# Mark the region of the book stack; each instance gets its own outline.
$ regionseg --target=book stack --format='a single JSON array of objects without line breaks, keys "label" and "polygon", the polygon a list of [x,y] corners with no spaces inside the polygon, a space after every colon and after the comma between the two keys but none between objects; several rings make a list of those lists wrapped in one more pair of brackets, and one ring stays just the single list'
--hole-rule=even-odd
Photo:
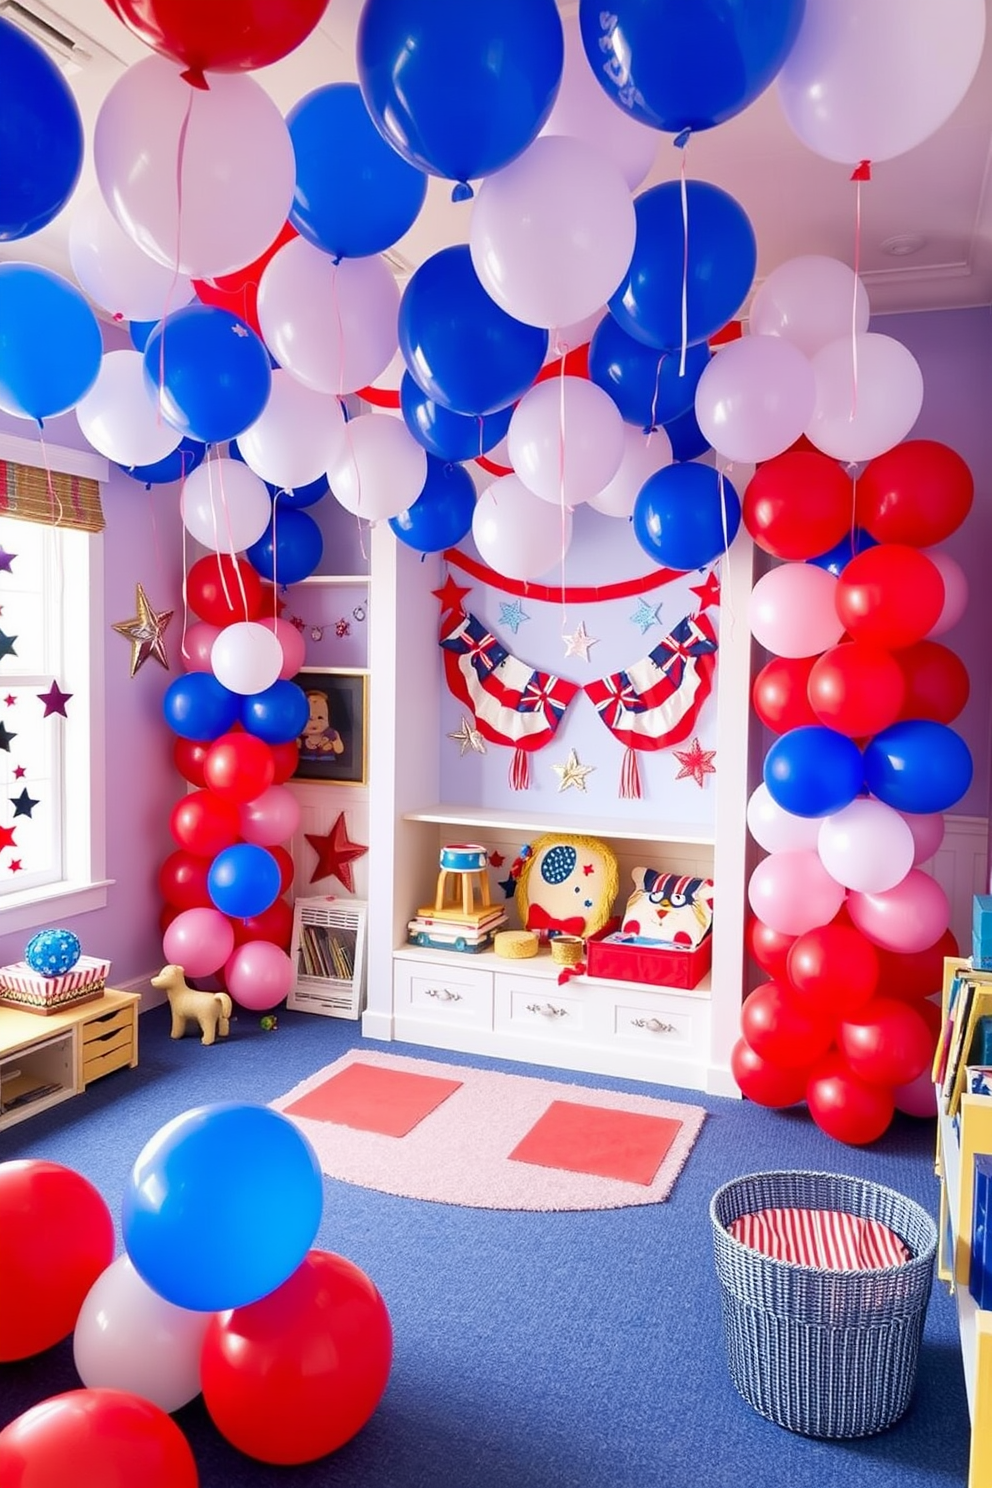
[{"label": "book stack", "polygon": [[977,1068],[988,1063],[987,1052],[992,1046],[992,974],[974,970],[964,963],[953,976],[948,995],[947,1011],[943,1022],[942,1035],[935,1054],[933,1073],[941,1108],[950,1118],[958,1115],[962,1094],[969,1091],[969,1068]]},{"label": "book stack", "polygon": [[489,946],[497,929],[506,923],[508,917],[505,911],[496,904],[466,913],[457,909],[439,910],[432,906],[422,907],[408,923],[408,941],[413,944],[470,953],[479,953]]},{"label": "book stack", "polygon": [[298,969],[300,974],[316,979],[352,982],[355,972],[355,933],[341,928],[321,925],[302,925],[300,932],[298,951]]}]

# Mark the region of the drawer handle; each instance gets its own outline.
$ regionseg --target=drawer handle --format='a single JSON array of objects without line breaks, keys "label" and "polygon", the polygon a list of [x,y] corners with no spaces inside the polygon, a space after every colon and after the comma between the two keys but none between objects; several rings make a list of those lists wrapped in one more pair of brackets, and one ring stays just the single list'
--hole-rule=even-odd
[{"label": "drawer handle", "polygon": [[632,1026],[653,1032],[668,1033],[672,1033],[677,1031],[676,1026],[669,1023],[663,1022],[653,1017],[648,1019],[640,1018],[632,1020]]},{"label": "drawer handle", "polygon": [[569,1016],[567,1008],[555,1006],[549,1002],[543,1005],[534,1003],[526,1005],[526,1010],[530,1012],[539,1014],[547,1018],[557,1018]]},{"label": "drawer handle", "polygon": [[442,1002],[453,1002],[461,1000],[461,993],[453,992],[446,988],[426,988],[426,995]]}]

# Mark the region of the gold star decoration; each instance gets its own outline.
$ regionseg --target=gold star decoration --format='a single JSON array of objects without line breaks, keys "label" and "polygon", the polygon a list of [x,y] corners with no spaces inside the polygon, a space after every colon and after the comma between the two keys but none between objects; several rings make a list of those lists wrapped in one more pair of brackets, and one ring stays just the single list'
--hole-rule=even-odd
[{"label": "gold star decoration", "polygon": [[131,641],[130,675],[132,679],[148,659],[153,658],[168,671],[170,666],[164,643],[164,634],[173,616],[173,610],[156,612],[149,603],[142,585],[138,583],[136,587],[136,615],[128,620],[112,623],[112,629]]},{"label": "gold star decoration", "polygon": [[570,635],[564,634],[562,638],[566,645],[566,658],[574,655],[579,657],[582,661],[589,662],[589,649],[597,643],[597,639],[588,635],[585,625],[581,620],[576,630]]},{"label": "gold star decoration", "polygon": [[704,788],[704,779],[707,774],[716,774],[716,767],[712,762],[715,756],[716,750],[703,750],[698,737],[693,737],[689,749],[672,751],[682,767],[677,773],[676,780],[692,777],[700,788]]},{"label": "gold star decoration", "polygon": [[463,756],[467,749],[482,754],[487,752],[486,743],[479,730],[472,725],[472,721],[463,715],[458,731],[450,732],[447,736],[460,744],[460,755]]},{"label": "gold star decoration", "polygon": [[559,793],[573,786],[585,794],[586,788],[586,777],[595,767],[581,765],[574,749],[569,752],[567,760],[564,764],[554,764],[552,767],[559,777],[558,789]]}]

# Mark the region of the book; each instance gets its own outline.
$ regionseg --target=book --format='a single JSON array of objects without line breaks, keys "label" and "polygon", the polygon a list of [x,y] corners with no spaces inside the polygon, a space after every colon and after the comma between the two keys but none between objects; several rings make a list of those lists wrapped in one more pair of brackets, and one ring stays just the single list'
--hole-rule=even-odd
[{"label": "book", "polygon": [[960,999],[960,1010],[955,1022],[955,1030],[942,1092],[945,1110],[951,1118],[957,1114],[964,1087],[968,1056],[975,1039],[979,1020],[983,1016],[992,1015],[992,987],[988,983],[980,984],[967,977]]}]

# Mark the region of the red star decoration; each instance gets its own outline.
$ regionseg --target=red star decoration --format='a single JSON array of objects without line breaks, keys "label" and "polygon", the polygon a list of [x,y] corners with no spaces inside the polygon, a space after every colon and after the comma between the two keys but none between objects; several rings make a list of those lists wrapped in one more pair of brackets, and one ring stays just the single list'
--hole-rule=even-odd
[{"label": "red star decoration", "polygon": [[691,586],[690,591],[700,597],[699,611],[703,611],[709,607],[718,605],[720,601],[720,582],[715,572],[711,570],[702,584],[698,586]]},{"label": "red star decoration", "polygon": [[11,860],[9,867],[11,874],[22,870],[22,860]]},{"label": "red star decoration", "polygon": [[443,613],[460,610],[462,598],[470,592],[470,587],[463,587],[458,585],[449,572],[441,588],[432,590],[432,594],[439,598]]},{"label": "red star decoration", "polygon": [[0,826],[0,852],[7,847],[16,845],[15,842],[14,831],[11,827]]},{"label": "red star decoration", "polygon": [[505,856],[495,851],[488,854],[488,861],[491,866],[495,868],[501,867],[505,861]]},{"label": "red star decoration", "polygon": [[44,718],[54,714],[66,715],[66,703],[71,699],[72,694],[62,692],[59,687],[57,681],[53,681],[50,688],[46,694],[37,694],[38,698],[45,704]]},{"label": "red star decoration", "polygon": [[15,705],[17,700],[15,696],[9,693],[4,699],[5,704],[7,707],[11,707]]},{"label": "red star decoration", "polygon": [[712,762],[715,756],[716,750],[703,750],[698,737],[692,739],[690,747],[686,750],[674,750],[675,757],[679,760],[682,766],[676,776],[676,780],[684,778],[693,778],[698,786],[704,787],[704,777],[708,774],[716,774],[716,767]]},{"label": "red star decoration", "polygon": [[18,766],[14,769],[14,779],[20,779],[24,777],[26,773],[26,767]]},{"label": "red star decoration", "polygon": [[352,862],[367,853],[369,847],[354,842],[348,839],[345,814],[340,812],[329,834],[304,834],[307,841],[317,854],[318,861],[310,878],[310,884],[331,876],[338,878],[350,894],[354,892]]}]

